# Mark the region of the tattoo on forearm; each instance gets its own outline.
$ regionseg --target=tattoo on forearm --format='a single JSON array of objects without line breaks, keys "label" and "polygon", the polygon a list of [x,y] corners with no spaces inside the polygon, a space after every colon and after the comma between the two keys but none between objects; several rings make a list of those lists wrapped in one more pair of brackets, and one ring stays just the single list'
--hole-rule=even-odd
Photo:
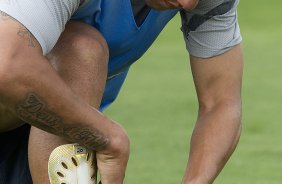
[{"label": "tattoo on forearm", "polygon": [[108,138],[104,135],[97,129],[87,127],[79,124],[75,125],[69,123],[65,123],[63,119],[54,113],[49,111],[47,104],[34,93],[29,93],[24,101],[17,106],[16,111],[20,118],[29,123],[37,127],[47,131],[64,137],[68,139],[76,142],[81,143],[90,149],[99,150],[103,149],[109,142]]},{"label": "tattoo on forearm", "polygon": [[[22,38],[26,40],[28,40],[28,45],[31,47],[36,47],[36,38],[32,35],[28,29],[23,26],[21,26],[18,28],[17,35],[18,35]],[[16,19],[15,19],[7,14],[7,13],[0,11],[0,14],[1,20],[9,20],[16,21]]]}]

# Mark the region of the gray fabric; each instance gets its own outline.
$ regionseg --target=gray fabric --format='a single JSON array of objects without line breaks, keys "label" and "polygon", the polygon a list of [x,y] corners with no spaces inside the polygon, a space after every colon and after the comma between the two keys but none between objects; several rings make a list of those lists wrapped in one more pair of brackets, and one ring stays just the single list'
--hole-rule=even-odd
[{"label": "gray fabric", "polygon": [[[199,0],[199,3],[196,8],[189,12],[185,11],[181,11],[182,25],[182,29],[187,49],[190,54],[194,56],[205,58],[212,57],[223,53],[227,51],[242,41],[242,39],[237,19],[237,14],[236,10],[239,0]],[[140,25],[147,15],[144,11],[146,6],[144,0],[131,0],[132,7],[135,18],[136,23]]]},{"label": "gray fabric", "polygon": [[57,41],[60,35],[64,29],[66,23],[74,12],[79,6],[80,0],[0,0],[0,10],[8,14],[12,17],[16,19],[20,22],[33,34],[40,44],[44,55],[48,53],[53,47]]},{"label": "gray fabric", "polygon": [[197,57],[207,58],[219,55],[229,50],[234,46],[240,43],[242,40],[238,23],[236,10],[239,0],[200,0],[199,3],[195,9],[189,12],[181,11],[182,23],[182,29],[187,49],[190,54]]}]

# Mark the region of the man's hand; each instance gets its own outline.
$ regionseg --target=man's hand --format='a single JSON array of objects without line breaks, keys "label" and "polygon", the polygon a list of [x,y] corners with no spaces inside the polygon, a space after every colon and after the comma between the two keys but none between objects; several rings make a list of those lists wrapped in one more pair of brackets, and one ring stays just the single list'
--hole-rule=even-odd
[{"label": "man's hand", "polygon": [[148,6],[152,7],[152,8],[160,10],[171,9],[179,9],[177,8],[183,9],[188,11],[193,9],[197,6],[198,2],[198,0],[145,0]]},{"label": "man's hand", "polygon": [[125,132],[124,133],[124,134],[120,136],[119,135],[119,139],[112,140],[110,144],[110,148],[102,151],[98,151],[96,154],[97,160],[98,170],[100,175],[101,181],[102,184],[122,184],[124,179],[127,164],[129,156],[129,140]]}]

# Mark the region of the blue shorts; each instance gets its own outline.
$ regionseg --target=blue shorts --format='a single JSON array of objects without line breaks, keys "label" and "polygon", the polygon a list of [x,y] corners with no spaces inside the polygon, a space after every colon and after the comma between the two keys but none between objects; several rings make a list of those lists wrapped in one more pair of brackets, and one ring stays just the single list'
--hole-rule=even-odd
[{"label": "blue shorts", "polygon": [[0,148],[1,146],[0,153],[1,157],[0,158],[0,184],[32,184],[32,180],[30,174],[28,164],[28,159],[27,155],[28,151],[28,139],[29,135],[30,127],[29,125],[25,125],[12,131],[0,134]]}]

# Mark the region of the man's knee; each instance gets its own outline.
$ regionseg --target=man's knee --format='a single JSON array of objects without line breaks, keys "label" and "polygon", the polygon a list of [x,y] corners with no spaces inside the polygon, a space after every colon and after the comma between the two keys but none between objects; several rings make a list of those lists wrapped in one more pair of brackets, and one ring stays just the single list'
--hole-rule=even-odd
[{"label": "man's knee", "polygon": [[[74,54],[75,52],[76,57],[80,58],[84,58],[86,57],[91,58],[95,57],[95,60],[97,60],[101,62],[106,62],[107,65],[109,54],[109,50],[106,42],[103,37],[95,28],[90,26],[83,23],[77,22],[72,21],[67,24],[65,30],[62,34],[58,42],[53,51],[58,53],[58,49],[61,50],[66,49],[69,51]],[[91,62],[91,59],[86,60]],[[65,54],[69,54],[70,52],[69,52]],[[52,55],[52,52],[49,54]]]},{"label": "man's knee", "polygon": [[97,56],[106,61],[108,61],[109,53],[108,45],[103,37],[95,28],[85,24],[76,22],[69,25],[69,29],[73,29],[72,34],[73,34],[73,38],[71,42],[71,44],[73,44],[75,49],[76,49],[82,53],[93,54]]},{"label": "man's knee", "polygon": [[104,89],[107,73],[108,59],[109,55],[108,48],[106,42],[100,33],[92,27],[82,23],[76,22],[69,22],[54,48],[47,56],[48,60],[56,70],[62,79],[70,86],[72,90],[83,98],[92,105],[97,108],[99,106],[100,102]]}]

